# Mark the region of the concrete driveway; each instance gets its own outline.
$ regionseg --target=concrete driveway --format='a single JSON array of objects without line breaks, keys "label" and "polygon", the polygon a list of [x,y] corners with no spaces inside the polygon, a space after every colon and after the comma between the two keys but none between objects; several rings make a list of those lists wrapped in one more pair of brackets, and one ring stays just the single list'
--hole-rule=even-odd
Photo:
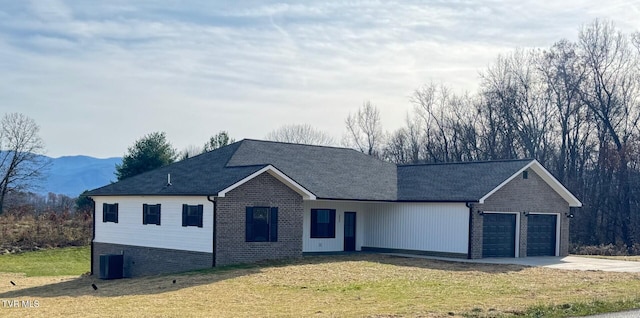
[{"label": "concrete driveway", "polygon": [[472,260],[466,259],[447,258],[423,256],[404,254],[389,254],[391,255],[407,257],[415,257],[440,260],[460,262],[496,264],[512,264],[526,266],[538,266],[558,269],[571,270],[587,270],[600,271],[623,272],[640,272],[640,262],[630,261],[620,261],[616,260],[592,258],[575,256],[557,257],[535,257],[513,258],[496,258],[476,259]]}]

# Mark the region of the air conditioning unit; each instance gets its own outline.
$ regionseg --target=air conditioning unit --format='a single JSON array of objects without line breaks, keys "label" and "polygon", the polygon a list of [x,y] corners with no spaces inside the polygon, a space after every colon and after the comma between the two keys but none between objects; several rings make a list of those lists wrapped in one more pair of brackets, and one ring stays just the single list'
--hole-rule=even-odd
[{"label": "air conditioning unit", "polygon": [[100,279],[118,279],[123,278],[123,255],[117,254],[104,254],[99,256],[100,258]]}]

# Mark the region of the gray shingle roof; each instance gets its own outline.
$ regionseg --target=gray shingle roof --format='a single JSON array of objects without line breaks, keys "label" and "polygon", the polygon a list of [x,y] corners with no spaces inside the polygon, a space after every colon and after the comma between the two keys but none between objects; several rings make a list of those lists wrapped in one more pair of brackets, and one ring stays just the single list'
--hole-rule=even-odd
[{"label": "gray shingle roof", "polygon": [[396,200],[396,166],[351,149],[331,147],[294,144],[253,140],[244,140],[227,165],[227,167],[271,164],[311,192],[318,198],[362,200]]},{"label": "gray shingle roof", "polygon": [[[268,165],[272,165],[319,198],[363,200],[396,200],[396,165],[376,159],[351,149],[251,140],[246,139],[225,147],[197,156],[90,191],[89,195],[213,195]],[[171,186],[167,186],[167,174],[171,174]]]},{"label": "gray shingle roof", "polygon": [[477,201],[490,192],[533,160],[533,159],[473,162],[438,164],[404,165],[398,166],[398,200],[403,201],[452,201],[456,202]]},{"label": "gray shingle roof", "polygon": [[[224,167],[226,163],[242,143],[238,142],[228,146],[181,161],[107,185],[89,192],[88,196],[111,195],[213,195],[260,169],[264,166],[255,166],[228,168]],[[171,174],[171,186],[167,186],[168,174]]]},{"label": "gray shingle roof", "polygon": [[[110,195],[214,195],[268,165],[273,166],[320,199],[370,200],[375,201],[477,201],[533,160],[519,160],[442,164],[404,165],[399,166],[379,160],[351,149],[253,140],[245,139],[222,148],[181,161],[90,191],[88,195],[93,196]],[[171,174],[171,186],[167,186],[167,174]]]}]

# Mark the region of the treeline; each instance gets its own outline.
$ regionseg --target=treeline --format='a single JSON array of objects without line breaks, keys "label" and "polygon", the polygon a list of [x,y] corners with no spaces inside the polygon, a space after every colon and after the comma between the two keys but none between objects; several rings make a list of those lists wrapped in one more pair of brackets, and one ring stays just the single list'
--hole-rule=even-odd
[{"label": "treeline", "polygon": [[72,198],[65,195],[51,193],[44,195],[26,192],[12,192],[7,195],[5,203],[6,211],[0,215],[0,254],[21,252],[46,248],[87,245],[91,242],[92,228],[92,212],[93,204],[87,197]]},{"label": "treeline", "polygon": [[[407,116],[406,126],[387,135],[384,141],[371,146],[371,134],[351,133],[358,118],[370,123],[375,121],[377,110],[367,103],[347,121],[347,145],[359,140],[369,149],[358,148],[363,151],[397,163],[434,162],[534,158],[546,167],[584,203],[572,223],[571,242],[581,245],[612,244],[629,249],[640,241],[640,33],[626,34],[617,30],[613,22],[597,20],[579,30],[578,41],[560,40],[547,49],[521,49],[499,57],[482,73],[478,93],[456,94],[446,86],[431,84],[417,89],[411,98],[416,110]],[[382,130],[368,129],[376,134]]]}]

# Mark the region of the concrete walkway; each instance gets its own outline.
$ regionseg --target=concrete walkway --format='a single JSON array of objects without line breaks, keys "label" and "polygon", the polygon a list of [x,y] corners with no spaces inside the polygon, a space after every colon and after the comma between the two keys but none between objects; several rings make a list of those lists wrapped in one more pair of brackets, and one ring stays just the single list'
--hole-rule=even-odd
[{"label": "concrete walkway", "polygon": [[584,270],[621,272],[640,272],[640,262],[630,261],[623,261],[573,256],[559,257],[535,257],[513,258],[497,258],[475,259],[463,259],[436,257],[418,255],[389,253],[388,255],[429,259],[458,262],[478,263],[499,264],[512,264],[526,266],[538,266],[558,269],[571,270]]},{"label": "concrete walkway", "polygon": [[599,314],[599,315],[588,316],[586,317],[595,318],[636,318],[640,317],[640,310],[631,310],[633,311],[618,312],[614,313]]}]

